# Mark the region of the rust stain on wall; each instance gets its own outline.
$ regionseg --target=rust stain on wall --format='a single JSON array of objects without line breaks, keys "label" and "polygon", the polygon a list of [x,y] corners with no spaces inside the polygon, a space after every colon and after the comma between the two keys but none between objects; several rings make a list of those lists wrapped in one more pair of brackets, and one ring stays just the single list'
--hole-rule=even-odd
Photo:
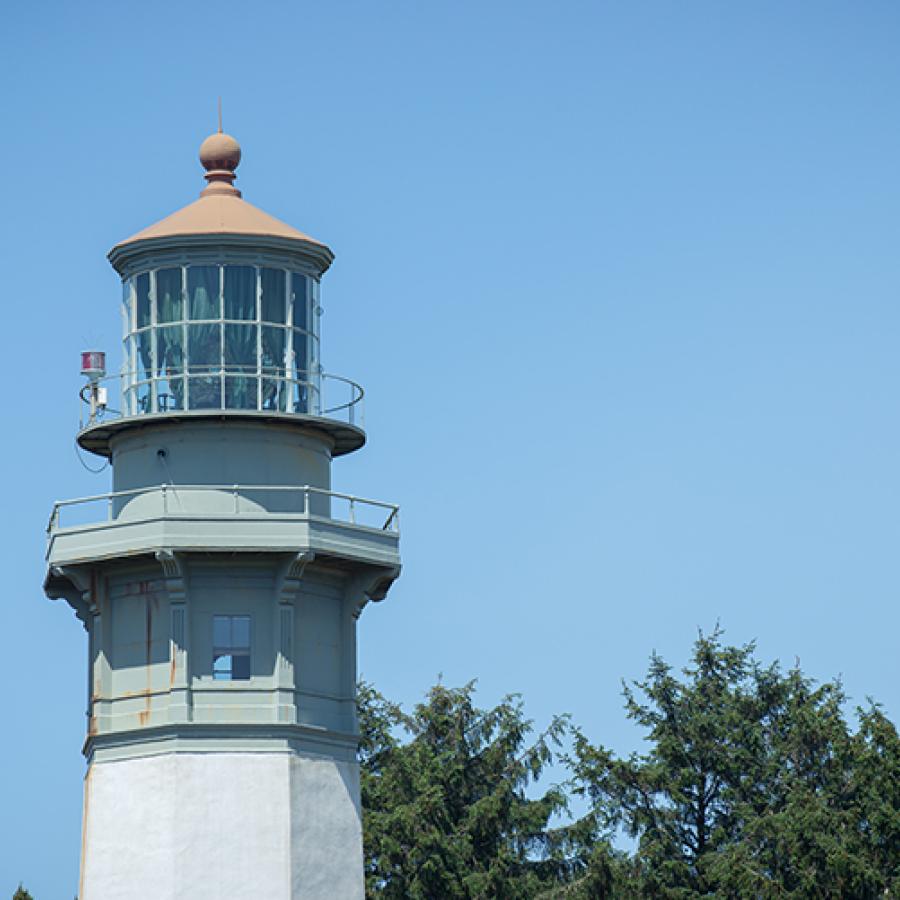
[{"label": "rust stain on wall", "polygon": [[148,668],[148,679],[149,677],[149,668],[151,660],[152,638],[153,605],[150,597],[146,604],[146,633],[145,638],[146,664]]},{"label": "rust stain on wall", "polygon": [[137,699],[146,698],[150,692],[149,688],[145,688],[137,691],[122,691],[117,695],[117,699]]},{"label": "rust stain on wall", "polygon": [[[138,713],[139,722],[141,726],[146,726],[149,720],[152,708],[152,635],[154,607],[158,604],[158,598],[154,595],[149,595],[146,602],[146,616],[145,655],[146,689],[144,693],[146,706],[144,710]],[[149,582],[142,582],[141,585],[149,585]]]}]

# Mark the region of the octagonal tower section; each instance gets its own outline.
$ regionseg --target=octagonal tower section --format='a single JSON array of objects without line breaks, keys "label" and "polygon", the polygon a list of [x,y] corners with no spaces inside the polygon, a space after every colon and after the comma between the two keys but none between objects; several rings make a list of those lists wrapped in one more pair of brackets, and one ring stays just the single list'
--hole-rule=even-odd
[{"label": "octagonal tower section", "polygon": [[198,200],[113,248],[108,258],[122,279],[123,360],[120,375],[104,379],[93,365],[81,394],[84,417],[76,439],[82,448],[112,463],[111,492],[56,504],[49,528],[47,595],[67,599],[89,632],[89,688],[81,899],[95,898],[342,897],[363,897],[355,699],[357,618],[367,600],[381,600],[399,571],[397,506],[332,491],[331,461],[364,445],[362,388],[348,379],[328,376],[322,368],[319,328],[321,278],[334,260],[328,247],[245,202],[233,184],[241,148],[221,132],[205,140],[200,155],[208,183]]}]

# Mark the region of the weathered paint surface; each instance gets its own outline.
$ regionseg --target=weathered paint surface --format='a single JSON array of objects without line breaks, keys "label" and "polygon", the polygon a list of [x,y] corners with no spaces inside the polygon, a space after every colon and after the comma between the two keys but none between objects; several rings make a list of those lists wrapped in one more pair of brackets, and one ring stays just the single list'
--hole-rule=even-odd
[{"label": "weathered paint surface", "polygon": [[224,897],[259,897],[268,900],[356,900],[363,897],[357,764],[288,753],[178,753],[92,764],[86,786],[82,900],[220,900]]},{"label": "weathered paint surface", "polygon": [[[345,734],[355,734],[355,621],[353,612],[358,595],[340,572],[322,572],[310,565],[301,583],[286,595],[280,580],[288,558],[276,553],[257,558],[235,557],[183,561],[185,587],[173,603],[157,562],[136,565],[105,579],[108,597],[89,629],[93,648],[90,731],[91,747],[105,736],[122,735],[179,722],[211,726],[289,724],[299,723]],[[212,678],[212,621],[215,614],[251,615],[251,678],[245,681],[217,681]],[[173,631],[173,608],[180,617],[180,635]],[[146,753],[135,735],[135,755]],[[178,659],[185,670],[182,684],[178,680]]]}]

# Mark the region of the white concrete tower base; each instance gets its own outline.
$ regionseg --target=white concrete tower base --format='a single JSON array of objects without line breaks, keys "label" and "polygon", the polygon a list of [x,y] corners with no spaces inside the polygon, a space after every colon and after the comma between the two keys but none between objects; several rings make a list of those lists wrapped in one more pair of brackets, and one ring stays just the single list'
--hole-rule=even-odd
[{"label": "white concrete tower base", "polygon": [[92,763],[86,776],[80,900],[220,900],[224,897],[257,897],[269,900],[360,900],[364,897],[358,771],[357,764],[287,752],[244,753],[219,751],[202,753],[176,752],[138,758]]}]

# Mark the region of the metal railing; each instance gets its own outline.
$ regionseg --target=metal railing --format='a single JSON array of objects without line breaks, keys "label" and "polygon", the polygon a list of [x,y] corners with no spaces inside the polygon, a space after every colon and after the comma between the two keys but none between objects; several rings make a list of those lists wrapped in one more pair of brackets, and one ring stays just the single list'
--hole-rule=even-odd
[{"label": "metal railing", "polygon": [[[222,485],[161,484],[153,486],[102,494],[55,502],[47,528],[48,534],[64,529],[120,520],[132,522],[161,517],[234,516],[271,514],[298,518],[315,517],[337,520],[356,526],[368,527],[399,534],[399,505],[393,504],[311,486],[234,484]],[[83,513],[88,506],[104,505],[106,509],[105,517],[67,526],[61,523],[62,510],[79,508]],[[158,495],[158,504],[138,515],[127,514],[129,501]],[[266,505],[253,498],[266,495],[270,502]],[[345,516],[335,515],[335,505],[345,510]]]},{"label": "metal railing", "polygon": [[80,429],[111,420],[184,411],[251,411],[315,416],[332,419],[357,427],[364,427],[364,390],[360,385],[347,378],[322,372],[297,372],[289,375],[285,369],[254,369],[238,366],[189,366],[185,369],[171,370],[153,377],[146,373],[126,372],[86,383],[79,392],[81,402],[79,421]]}]

